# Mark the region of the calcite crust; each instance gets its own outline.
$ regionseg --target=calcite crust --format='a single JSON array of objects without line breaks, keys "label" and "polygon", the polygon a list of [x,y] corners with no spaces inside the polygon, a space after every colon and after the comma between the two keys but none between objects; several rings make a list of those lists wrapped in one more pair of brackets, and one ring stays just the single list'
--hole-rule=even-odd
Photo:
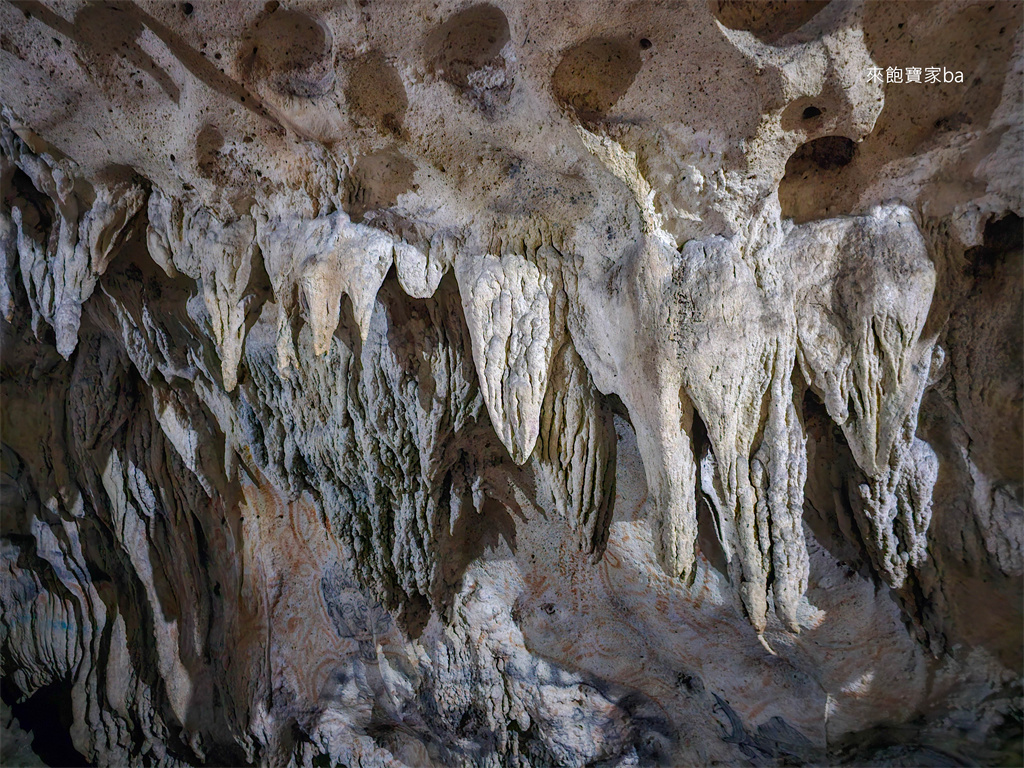
[{"label": "calcite crust", "polygon": [[0,8],[0,362],[2,477],[0,660],[4,764],[356,766],[901,765],[1014,764],[1022,755],[1024,509],[1022,273],[1024,14],[1011,0],[705,0],[258,2],[235,0],[14,0]]}]

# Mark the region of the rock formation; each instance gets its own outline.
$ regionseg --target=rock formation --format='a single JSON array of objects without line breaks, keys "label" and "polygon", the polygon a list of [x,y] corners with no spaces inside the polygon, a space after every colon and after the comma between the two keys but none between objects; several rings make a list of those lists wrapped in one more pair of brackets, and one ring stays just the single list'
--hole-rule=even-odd
[{"label": "rock formation", "polygon": [[1014,764],[1021,761],[1024,538],[1022,264],[1024,23],[1019,1],[753,0],[512,2],[215,2],[14,0],[0,8],[0,312],[2,316],[2,512],[0,616],[4,765],[551,766],[848,764],[908,765]]}]

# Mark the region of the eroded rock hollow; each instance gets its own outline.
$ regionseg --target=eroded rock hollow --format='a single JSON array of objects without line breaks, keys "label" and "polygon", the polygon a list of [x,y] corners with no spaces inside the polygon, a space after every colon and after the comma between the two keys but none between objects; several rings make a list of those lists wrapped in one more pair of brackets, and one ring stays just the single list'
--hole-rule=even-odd
[{"label": "eroded rock hollow", "polygon": [[543,766],[850,764],[905,765],[1019,764],[1022,758],[1022,233],[1024,13],[1019,2],[493,1],[216,2],[16,0],[0,7],[0,312],[2,318],[2,512],[0,615],[4,765]]}]

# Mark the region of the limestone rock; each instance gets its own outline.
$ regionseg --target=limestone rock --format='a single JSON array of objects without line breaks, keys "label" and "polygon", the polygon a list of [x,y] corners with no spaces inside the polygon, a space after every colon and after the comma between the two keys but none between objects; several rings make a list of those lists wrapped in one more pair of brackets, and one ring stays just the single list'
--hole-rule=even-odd
[{"label": "limestone rock", "polygon": [[13,0],[0,8],[0,510],[0,660],[4,764],[370,766],[1018,764],[1021,760],[1024,543],[1022,261],[1024,31],[1019,3],[964,0],[597,2],[164,3]]}]

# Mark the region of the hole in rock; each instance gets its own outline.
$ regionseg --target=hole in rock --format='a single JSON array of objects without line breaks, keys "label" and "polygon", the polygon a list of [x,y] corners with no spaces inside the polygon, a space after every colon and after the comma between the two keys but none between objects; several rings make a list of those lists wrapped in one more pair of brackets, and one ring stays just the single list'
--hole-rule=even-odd
[{"label": "hole in rock", "polygon": [[830,0],[719,0],[710,7],[720,23],[729,29],[747,31],[764,42],[773,43],[785,35],[798,29],[804,25],[827,5]]},{"label": "hole in rock", "polygon": [[804,489],[804,521],[819,544],[825,548],[836,562],[846,569],[847,575],[856,573],[869,574],[867,553],[849,505],[846,478],[855,476],[855,462],[841,429],[832,421],[820,396],[808,387],[805,391],[802,403],[803,420],[807,436],[807,476]]},{"label": "hole in rock", "polygon": [[591,38],[569,49],[564,55],[553,76],[552,85],[555,97],[563,104],[572,108],[581,120],[589,122],[602,119],[628,90],[640,69],[642,62],[636,46],[626,38]]},{"label": "hole in rock", "polygon": [[968,249],[965,254],[970,274],[975,277],[991,276],[1000,261],[1005,261],[1010,254],[1020,252],[1024,246],[1024,222],[1021,217],[1011,211],[998,218],[992,218],[985,224],[982,245]]},{"label": "hole in rock", "polygon": [[856,143],[847,137],[839,136],[825,136],[802,145],[793,155],[787,165],[787,174],[791,166],[795,169],[807,165],[824,170],[832,170],[850,164],[856,152]]},{"label": "hole in rock", "polygon": [[857,144],[845,136],[825,136],[803,144],[796,150],[787,163],[785,174],[779,185],[779,198],[783,217],[792,219],[798,223],[847,212],[834,210],[832,203],[837,190],[844,187],[842,180],[845,168],[851,164],[857,152]]},{"label": "hole in rock", "polygon": [[467,708],[463,713],[459,721],[458,730],[459,734],[464,737],[482,734],[487,734],[489,730],[488,719],[487,714],[478,706],[474,705]]},{"label": "hole in rock", "polygon": [[395,68],[380,51],[374,50],[357,59],[352,63],[345,92],[346,100],[354,112],[370,121],[376,129],[383,133],[399,134],[408,103],[406,91],[400,76]]},{"label": "hole in rock", "polygon": [[699,415],[695,412],[691,432],[694,455],[698,460],[697,501],[698,547],[711,566],[722,574],[728,576],[728,562],[715,519],[711,501],[701,490],[702,483],[701,468],[699,460],[706,450],[710,450],[710,443],[706,427]]},{"label": "hole in rock", "polygon": [[3,198],[8,208],[13,207],[15,200],[20,198],[26,204],[21,206],[25,232],[45,237],[51,228],[54,217],[54,206],[50,198],[37,190],[29,177],[21,169],[15,169],[9,187],[3,191]]},{"label": "hole in rock", "polygon": [[303,12],[277,8],[257,24],[254,44],[255,48],[254,58],[258,62],[260,73],[269,79],[275,89],[287,95],[309,98],[323,95],[332,89],[334,78],[332,53],[333,37],[328,27],[315,17]]},{"label": "hole in rock", "polygon": [[813,131],[820,137],[821,127],[816,119],[820,117],[828,110],[827,106],[820,106],[807,98],[801,98],[789,104],[784,111],[781,118],[782,127],[786,131],[802,133],[806,135]]},{"label": "hole in rock", "polygon": [[639,42],[641,48],[645,50],[652,48],[652,42],[647,38],[642,38]]},{"label": "hole in rock", "polygon": [[397,621],[411,640],[419,639],[428,623],[431,615],[431,609],[429,601],[426,597],[417,594],[410,597],[402,603],[398,612]]},{"label": "hole in rock", "polygon": [[605,396],[605,402],[614,415],[616,415],[623,419],[633,430],[633,425],[627,408],[618,395],[613,392]]},{"label": "hole in rock", "polygon": [[501,51],[511,38],[506,16],[499,8],[488,4],[479,4],[466,9],[453,16],[430,35],[425,44],[425,56],[434,72],[443,79],[458,88],[486,111],[508,101],[512,83],[506,72],[506,63]]},{"label": "hole in rock", "polygon": [[247,305],[245,311],[245,323],[247,332],[252,329],[259,318],[263,307],[268,302],[273,301],[274,296],[272,282],[265,265],[263,253],[257,249],[254,254],[251,264],[250,278],[243,292],[243,300]]},{"label": "hole in rock", "polygon": [[70,685],[64,681],[53,682],[38,689],[24,701],[18,703],[19,691],[6,678],[0,682],[3,701],[9,705],[12,713],[18,720],[23,730],[32,734],[31,749],[46,765],[72,767],[93,765],[74,747],[70,734],[72,722],[71,696]]}]

